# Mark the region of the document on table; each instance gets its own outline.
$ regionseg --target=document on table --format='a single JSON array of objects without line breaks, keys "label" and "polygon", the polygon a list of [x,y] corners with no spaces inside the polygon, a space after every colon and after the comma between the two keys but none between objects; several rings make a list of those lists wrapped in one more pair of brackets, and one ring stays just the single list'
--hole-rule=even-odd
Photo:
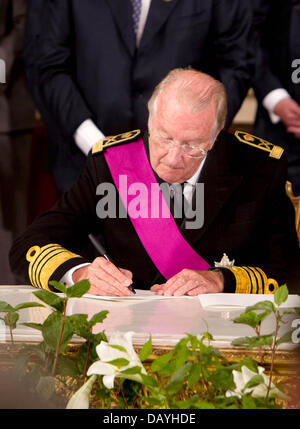
[{"label": "document on table", "polygon": [[[274,302],[274,295],[270,294],[241,294],[221,293],[216,294],[207,294],[199,295],[199,299],[201,304],[204,309],[210,309],[221,310],[231,308],[238,308],[251,306],[259,302],[268,300]],[[289,308],[300,307],[300,295],[289,295],[287,301],[282,304],[279,308]]]},{"label": "document on table", "polygon": [[156,294],[156,293],[149,290],[144,290],[136,289],[136,294],[132,294],[129,296],[120,297],[116,296],[102,296],[98,295],[88,294],[83,295],[83,298],[87,298],[103,300],[116,301],[125,301],[130,300],[128,301],[137,300],[149,300],[147,301],[156,300],[171,299],[186,298],[191,299],[189,298],[194,298],[196,297],[184,296],[161,296]]}]

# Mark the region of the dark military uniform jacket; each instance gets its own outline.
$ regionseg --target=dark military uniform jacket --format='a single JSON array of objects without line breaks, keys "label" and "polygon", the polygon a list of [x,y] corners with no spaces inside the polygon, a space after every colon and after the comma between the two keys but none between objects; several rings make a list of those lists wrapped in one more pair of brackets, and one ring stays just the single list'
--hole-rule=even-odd
[{"label": "dark military uniform jacket", "polygon": [[[273,286],[287,281],[289,286],[295,278],[300,278],[297,262],[299,258],[299,250],[294,223],[294,210],[285,192],[286,172],[286,160],[280,148],[241,132],[235,136],[221,132],[213,148],[208,154],[198,182],[204,183],[204,226],[197,230],[181,228],[182,235],[198,254],[212,266],[226,253],[230,260],[235,259],[235,267],[222,269],[225,280],[225,292],[263,293],[272,290]],[[50,280],[60,280],[67,270],[83,262],[92,261],[94,257],[88,244],[88,234],[102,235],[108,252],[119,267],[129,270],[133,273],[136,287],[148,289],[152,284],[166,281],[159,274],[157,269],[143,247],[129,218],[99,219],[96,214],[96,207],[100,197],[96,192],[98,185],[104,182],[113,183],[111,175],[102,151],[95,150],[88,157],[84,172],[68,193],[64,194],[53,208],[36,219],[23,235],[16,240],[11,250],[10,259],[12,270],[37,287],[47,288]],[[290,274],[292,265],[296,268],[293,279]],[[147,134],[143,138],[147,151],[148,145]],[[130,139],[121,143],[130,145]],[[167,251],[162,242],[161,251]]]}]

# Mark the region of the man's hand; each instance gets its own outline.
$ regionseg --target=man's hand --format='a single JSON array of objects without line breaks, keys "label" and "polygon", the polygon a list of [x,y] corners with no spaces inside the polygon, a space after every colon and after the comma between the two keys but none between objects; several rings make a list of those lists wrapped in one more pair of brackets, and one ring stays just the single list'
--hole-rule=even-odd
[{"label": "man's hand", "polygon": [[300,107],[297,102],[290,98],[285,98],[277,103],[274,109],[274,113],[279,116],[284,125],[286,126],[287,132],[294,134],[294,138],[300,139]]},{"label": "man's hand", "polygon": [[72,276],[74,283],[84,279],[90,280],[91,287],[89,293],[97,295],[110,296],[129,296],[131,293],[128,287],[132,282],[132,273],[129,271],[124,269],[120,269],[103,257],[98,257],[93,262],[93,263],[84,267],[80,268],[74,272]]},{"label": "man's hand", "polygon": [[170,279],[164,284],[151,286],[151,291],[155,292],[159,295],[170,296],[182,296],[184,295],[193,296],[206,293],[219,293],[224,291],[224,279],[221,272],[211,271],[197,271],[185,269]]}]

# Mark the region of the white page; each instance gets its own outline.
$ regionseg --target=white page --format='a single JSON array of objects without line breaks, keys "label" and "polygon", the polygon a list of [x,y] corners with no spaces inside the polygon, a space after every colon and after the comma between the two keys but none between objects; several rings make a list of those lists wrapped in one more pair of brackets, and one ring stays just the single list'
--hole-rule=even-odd
[{"label": "white page", "polygon": [[135,289],[136,293],[137,294],[132,294],[129,296],[120,297],[116,296],[102,296],[98,295],[88,294],[83,295],[84,298],[87,298],[103,300],[123,301],[132,300],[157,300],[168,299],[189,298],[193,298],[195,297],[185,296],[161,296],[156,294],[156,293],[149,290],[145,290]]}]

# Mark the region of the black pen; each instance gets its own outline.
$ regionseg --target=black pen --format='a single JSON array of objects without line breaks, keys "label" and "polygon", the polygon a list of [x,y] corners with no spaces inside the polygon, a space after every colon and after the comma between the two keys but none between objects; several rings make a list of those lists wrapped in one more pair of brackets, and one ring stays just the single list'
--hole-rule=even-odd
[{"label": "black pen", "polygon": [[[107,252],[100,242],[99,242],[93,234],[89,234],[88,237],[95,248],[106,260],[111,262],[112,263],[118,268],[116,264],[112,259],[110,256],[108,256]],[[128,288],[132,293],[136,294],[136,292],[131,284]]]}]

